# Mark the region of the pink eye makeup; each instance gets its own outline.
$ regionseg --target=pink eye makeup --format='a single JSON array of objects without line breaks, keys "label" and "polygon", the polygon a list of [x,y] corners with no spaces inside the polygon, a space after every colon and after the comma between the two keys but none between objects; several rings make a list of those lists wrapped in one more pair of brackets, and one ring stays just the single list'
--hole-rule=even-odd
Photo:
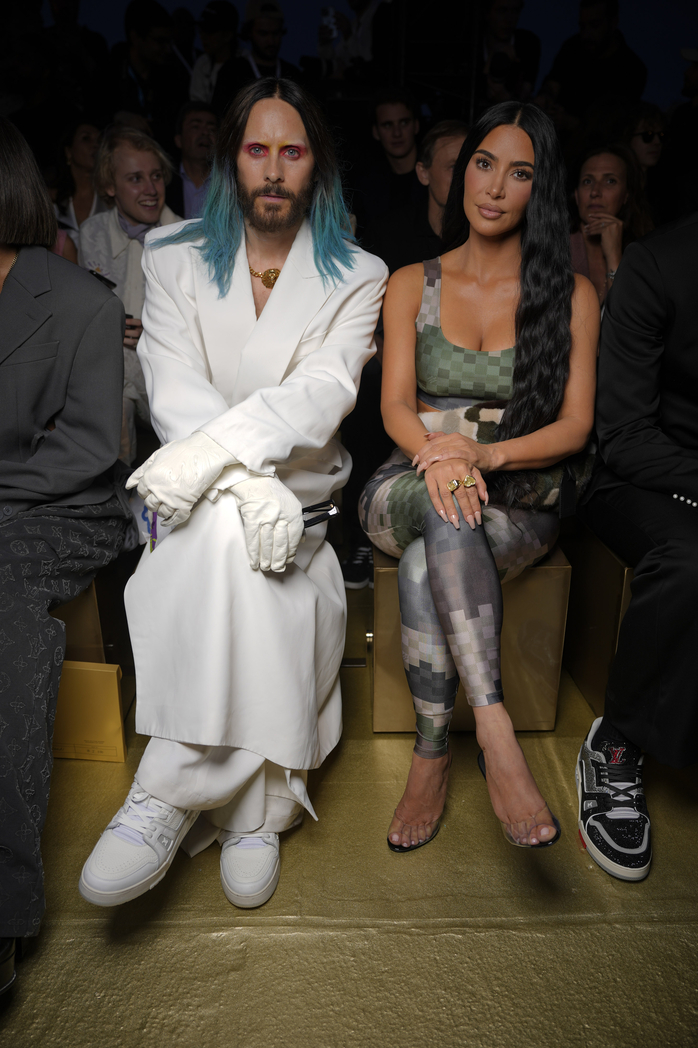
[{"label": "pink eye makeup", "polygon": [[254,157],[259,157],[268,155],[269,151],[268,145],[256,142],[249,143],[246,143],[243,148],[245,152]]},{"label": "pink eye makeup", "polygon": [[305,146],[293,144],[288,144],[281,147],[280,152],[288,156],[292,159],[299,159],[306,155],[308,150]]}]

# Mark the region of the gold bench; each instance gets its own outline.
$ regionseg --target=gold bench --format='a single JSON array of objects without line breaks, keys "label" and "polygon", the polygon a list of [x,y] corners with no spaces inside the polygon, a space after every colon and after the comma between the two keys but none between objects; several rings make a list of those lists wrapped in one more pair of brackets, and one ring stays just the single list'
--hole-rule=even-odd
[{"label": "gold bench", "polygon": [[[66,655],[63,665],[59,690],[52,748],[54,757],[64,757],[119,762],[125,761],[127,752],[124,729],[124,718],[131,702],[124,703],[121,684],[122,671],[119,665],[106,663],[95,584],[94,580],[81,595],[50,613],[66,624]],[[128,698],[133,699],[130,688]]]}]

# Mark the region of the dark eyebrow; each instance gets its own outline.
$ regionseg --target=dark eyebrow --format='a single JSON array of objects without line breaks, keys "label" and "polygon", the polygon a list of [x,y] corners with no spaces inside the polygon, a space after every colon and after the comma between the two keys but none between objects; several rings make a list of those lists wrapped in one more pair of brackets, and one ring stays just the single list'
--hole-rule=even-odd
[{"label": "dark eyebrow", "polygon": [[[516,161],[510,162],[509,166],[512,167],[527,166],[533,169],[534,165],[529,162],[520,160],[522,161]],[[482,154],[496,162],[499,158],[487,150],[482,149],[478,149],[474,152]]]}]

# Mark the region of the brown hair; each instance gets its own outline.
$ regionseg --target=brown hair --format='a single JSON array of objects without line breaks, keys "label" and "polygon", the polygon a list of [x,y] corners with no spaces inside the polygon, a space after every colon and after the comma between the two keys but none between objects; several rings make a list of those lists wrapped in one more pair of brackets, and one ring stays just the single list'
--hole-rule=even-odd
[{"label": "brown hair", "polygon": [[32,151],[23,136],[11,122],[0,116],[0,243],[15,246],[41,246],[51,249],[57,238],[57,223],[50,199]]},{"label": "brown hair", "polygon": [[[581,173],[586,162],[593,157],[605,154],[616,156],[624,163],[626,171],[626,181],[628,196],[626,203],[621,207],[618,216],[623,221],[623,247],[651,231],[654,227],[649,208],[644,192],[642,170],[634,153],[628,146],[618,143],[613,143],[589,150],[584,156],[579,168],[575,186],[579,184]],[[579,225],[579,220],[577,216],[576,229]]]},{"label": "brown hair", "polygon": [[436,145],[439,141],[446,138],[467,137],[469,129],[467,124],[460,120],[448,119],[439,122],[426,133],[422,142],[418,160],[426,169],[431,166]]},{"label": "brown hair", "polygon": [[138,129],[120,125],[113,125],[106,130],[100,144],[95,163],[94,182],[96,191],[109,207],[114,206],[114,198],[107,193],[107,188],[114,186],[114,153],[119,146],[124,144],[140,152],[150,152],[157,156],[163,171],[163,176],[166,186],[170,182],[173,171],[172,162],[160,145],[150,136]]}]

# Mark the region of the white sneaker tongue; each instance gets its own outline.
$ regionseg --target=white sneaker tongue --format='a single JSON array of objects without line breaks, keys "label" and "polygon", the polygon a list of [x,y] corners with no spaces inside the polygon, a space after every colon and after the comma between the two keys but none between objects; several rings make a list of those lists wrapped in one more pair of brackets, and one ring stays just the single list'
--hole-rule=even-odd
[{"label": "white sneaker tongue", "polygon": [[267,846],[265,841],[258,837],[243,837],[235,847],[245,849],[258,848],[262,848]]}]

